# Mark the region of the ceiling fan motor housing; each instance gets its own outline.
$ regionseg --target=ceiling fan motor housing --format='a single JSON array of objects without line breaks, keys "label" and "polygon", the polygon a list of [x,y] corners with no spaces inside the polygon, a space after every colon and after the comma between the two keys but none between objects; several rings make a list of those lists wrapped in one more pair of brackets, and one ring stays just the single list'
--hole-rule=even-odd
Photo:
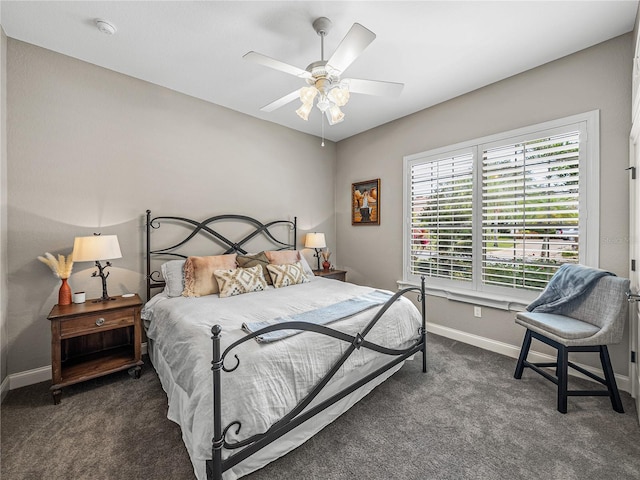
[{"label": "ceiling fan motor housing", "polygon": [[327,68],[327,61],[317,61],[309,65],[306,70],[312,75],[312,78],[306,79],[308,84],[316,87],[321,93],[326,93],[325,89],[334,84],[339,83],[340,77],[332,72],[330,68]]}]

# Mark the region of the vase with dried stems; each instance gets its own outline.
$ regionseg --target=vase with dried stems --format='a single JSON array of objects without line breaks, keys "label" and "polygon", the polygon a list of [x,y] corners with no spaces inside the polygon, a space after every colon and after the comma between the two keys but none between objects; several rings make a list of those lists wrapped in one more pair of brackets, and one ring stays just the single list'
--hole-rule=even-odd
[{"label": "vase with dried stems", "polygon": [[44,257],[39,255],[37,259],[49,266],[55,276],[62,280],[58,295],[58,305],[70,305],[72,302],[71,288],[68,283],[68,279],[71,273],[73,265],[73,258],[71,253],[65,259],[64,255],[59,254],[57,258],[48,252],[46,252]]},{"label": "vase with dried stems", "polygon": [[324,270],[329,270],[330,266],[329,260],[331,253],[331,252],[327,250],[322,252],[321,253],[324,260],[322,264]]}]

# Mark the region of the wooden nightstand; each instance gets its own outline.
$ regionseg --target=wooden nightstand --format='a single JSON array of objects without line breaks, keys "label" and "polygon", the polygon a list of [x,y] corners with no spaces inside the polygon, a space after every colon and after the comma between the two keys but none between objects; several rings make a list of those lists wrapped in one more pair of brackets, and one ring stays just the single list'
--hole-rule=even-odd
[{"label": "wooden nightstand", "polygon": [[314,275],[330,279],[334,279],[339,280],[345,282],[346,280],[346,275],[347,271],[343,270],[313,270]]},{"label": "wooden nightstand", "polygon": [[55,405],[60,402],[61,388],[125,369],[135,378],[139,378],[142,363],[141,356],[141,325],[140,314],[142,302],[139,296],[136,294],[130,297],[119,296],[110,301],[90,300],[83,304],[55,305],[47,318],[51,323],[52,384],[50,388]]}]

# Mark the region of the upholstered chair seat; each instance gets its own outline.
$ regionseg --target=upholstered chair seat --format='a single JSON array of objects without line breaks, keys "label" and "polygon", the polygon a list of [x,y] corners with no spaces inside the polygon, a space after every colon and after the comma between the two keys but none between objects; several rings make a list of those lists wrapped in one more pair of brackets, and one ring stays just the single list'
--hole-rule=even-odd
[{"label": "upholstered chair seat", "polygon": [[517,314],[516,323],[539,333],[567,346],[583,344],[588,344],[601,332],[601,328],[583,321],[562,315],[547,313],[535,313],[528,312]]}]

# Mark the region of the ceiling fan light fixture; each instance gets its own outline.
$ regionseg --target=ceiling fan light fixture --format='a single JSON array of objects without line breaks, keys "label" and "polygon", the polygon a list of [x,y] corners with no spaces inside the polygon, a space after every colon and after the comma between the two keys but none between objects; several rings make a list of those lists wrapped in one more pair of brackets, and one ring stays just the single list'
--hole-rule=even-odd
[{"label": "ceiling fan light fixture", "polygon": [[350,96],[349,90],[345,87],[337,86],[329,91],[328,96],[329,100],[339,107],[346,105],[349,100]]},{"label": "ceiling fan light fixture", "polygon": [[334,125],[335,124],[343,121],[345,116],[344,114],[340,109],[338,105],[332,105],[326,112],[330,125]]},{"label": "ceiling fan light fixture", "polygon": [[304,87],[300,89],[300,100],[301,100],[303,104],[310,104],[312,105],[315,98],[318,92],[318,90],[314,87],[309,86],[311,87]]},{"label": "ceiling fan light fixture", "polygon": [[331,102],[327,99],[326,95],[322,95],[318,101],[317,104],[317,108],[323,113],[332,106]]},{"label": "ceiling fan light fixture", "polygon": [[324,38],[329,32],[332,22],[324,16],[313,21],[313,28],[320,37],[320,59],[309,64],[305,70],[280,61],[253,51],[248,52],[243,58],[306,80],[306,86],[298,89],[261,108],[261,111],[270,112],[300,97],[302,104],[295,113],[306,122],[315,104],[324,115],[321,119],[322,136],[324,140],[324,124],[326,116],[330,126],[343,121],[345,114],[339,109],[350,101],[350,92],[371,95],[398,95],[404,84],[372,80],[341,78],[345,71],[376,38],[375,34],[358,23],[354,23],[328,60],[324,57]]},{"label": "ceiling fan light fixture", "polygon": [[296,110],[296,114],[302,119],[306,121],[308,121],[308,117],[311,110],[313,106],[313,103],[303,103],[300,108]]}]

